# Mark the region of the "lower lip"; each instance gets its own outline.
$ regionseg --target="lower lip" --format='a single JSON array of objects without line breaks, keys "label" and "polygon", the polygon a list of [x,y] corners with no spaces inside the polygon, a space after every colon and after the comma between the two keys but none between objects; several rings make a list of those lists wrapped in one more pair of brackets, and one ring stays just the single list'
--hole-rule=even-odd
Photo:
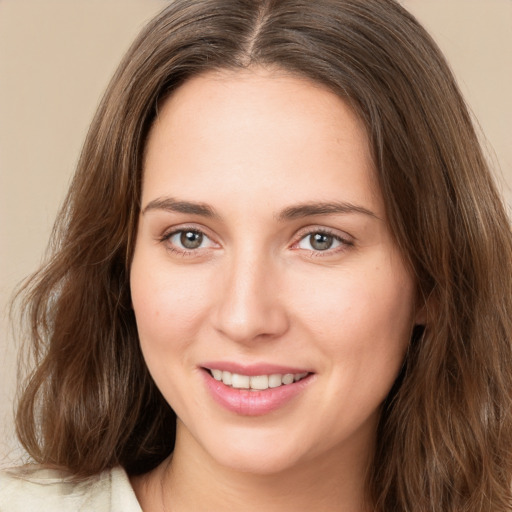
[{"label": "lower lip", "polygon": [[221,381],[214,379],[208,371],[203,371],[207,388],[215,401],[226,409],[237,414],[247,416],[257,416],[267,414],[282,407],[291,401],[307,387],[312,380],[313,376],[312,374],[294,383],[260,391],[253,391],[245,389],[236,389],[226,385]]}]

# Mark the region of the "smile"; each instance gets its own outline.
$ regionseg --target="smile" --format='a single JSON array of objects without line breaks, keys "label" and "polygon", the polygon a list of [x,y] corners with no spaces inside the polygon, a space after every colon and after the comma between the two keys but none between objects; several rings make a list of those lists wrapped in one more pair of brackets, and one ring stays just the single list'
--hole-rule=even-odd
[{"label": "smile", "polygon": [[263,363],[246,366],[227,362],[212,362],[201,366],[205,386],[213,400],[224,409],[238,415],[247,416],[258,416],[267,414],[282,408],[292,403],[308,389],[316,380],[315,372],[307,371],[303,368],[292,368]]},{"label": "smile", "polygon": [[308,372],[279,374],[259,375],[252,376],[229,372],[218,369],[208,369],[215,380],[220,381],[227,386],[237,389],[246,389],[254,391],[263,391],[272,388],[276,388],[297,382],[307,377]]}]

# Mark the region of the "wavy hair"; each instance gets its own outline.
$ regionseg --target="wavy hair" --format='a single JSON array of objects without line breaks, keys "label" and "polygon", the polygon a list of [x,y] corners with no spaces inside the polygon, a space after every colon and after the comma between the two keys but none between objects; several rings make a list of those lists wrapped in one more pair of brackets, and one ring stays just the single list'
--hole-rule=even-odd
[{"label": "wavy hair", "polygon": [[145,28],[129,50],[113,78],[93,120],[74,177],[53,233],[53,254],[46,265],[27,282],[21,294],[35,369],[29,375],[18,403],[17,432],[24,447],[36,461],[63,466],[83,476],[120,464],[131,474],[144,473],[159,464],[174,448],[175,415],[152,381],[141,354],[129,289],[129,275],[140,205],[142,162],[145,142],[159,103],[189,78],[209,70],[268,66],[283,69],[327,86],[349,104],[365,124],[392,233],[414,275],[427,318],[424,326],[414,332],[402,371],[382,408],[375,455],[368,479],[368,491],[377,511],[473,512],[510,510],[512,475],[512,240],[510,226],[480,147],[468,111],[447,64],[434,42],[417,21],[394,0],[175,0]]}]

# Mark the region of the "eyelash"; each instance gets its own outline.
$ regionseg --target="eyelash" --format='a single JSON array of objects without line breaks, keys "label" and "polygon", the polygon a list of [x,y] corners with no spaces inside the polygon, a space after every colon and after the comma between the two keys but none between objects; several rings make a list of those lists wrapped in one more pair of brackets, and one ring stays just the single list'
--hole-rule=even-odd
[{"label": "eyelash", "polygon": [[317,234],[332,237],[335,241],[339,243],[339,247],[324,249],[326,250],[302,249],[309,252],[309,256],[314,257],[327,257],[345,251],[350,247],[354,246],[354,242],[347,237],[343,237],[339,233],[324,227],[319,228],[307,228],[307,231],[300,232],[297,241],[293,243],[292,248],[295,249],[300,250],[299,244],[307,238]]},{"label": "eyelash", "polygon": [[[323,227],[321,228],[311,228],[306,231],[300,232],[296,240],[290,247],[295,250],[300,250],[299,244],[307,238],[317,234],[331,237],[340,244],[335,249],[329,248],[324,250],[304,249],[302,250],[309,252],[309,256],[314,257],[326,257],[346,250],[354,245],[354,242],[342,236],[341,237],[338,233]],[[194,233],[202,236],[208,240],[213,244],[215,244],[209,236],[200,228],[184,226],[166,233],[159,238],[160,242],[165,244],[168,251],[174,254],[185,257],[192,256],[199,256],[203,250],[208,248],[200,248],[193,249],[179,248],[169,242],[175,235],[186,233]]]},{"label": "eyelash", "polygon": [[174,229],[166,233],[159,238],[160,242],[165,244],[168,251],[174,254],[185,257],[190,256],[198,256],[202,248],[192,249],[182,248],[178,248],[170,242],[173,236],[180,234],[187,233],[192,233],[200,235],[214,243],[211,239],[203,230],[196,227],[191,227],[183,226],[178,229]]}]

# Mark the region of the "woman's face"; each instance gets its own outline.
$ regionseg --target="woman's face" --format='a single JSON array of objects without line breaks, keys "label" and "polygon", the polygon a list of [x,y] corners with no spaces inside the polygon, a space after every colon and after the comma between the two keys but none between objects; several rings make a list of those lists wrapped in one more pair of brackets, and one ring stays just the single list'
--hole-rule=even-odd
[{"label": "woman's face", "polygon": [[283,73],[256,70],[240,72],[213,72],[191,79],[164,103],[149,135],[145,159],[141,212],[131,274],[131,291],[143,355],[157,385],[178,416],[178,445],[219,464],[248,472],[270,473],[331,458],[350,464],[367,456],[373,442],[380,408],[400,369],[415,320],[414,284],[390,233],[363,125],[340,98],[319,85]]}]

